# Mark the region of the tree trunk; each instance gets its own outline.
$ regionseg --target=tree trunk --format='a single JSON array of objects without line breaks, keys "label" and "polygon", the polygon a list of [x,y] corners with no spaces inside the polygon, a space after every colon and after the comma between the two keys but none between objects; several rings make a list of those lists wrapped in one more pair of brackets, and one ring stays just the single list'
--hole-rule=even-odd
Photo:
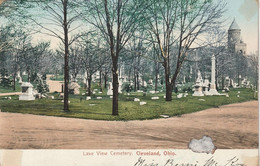
[{"label": "tree trunk", "polygon": [[27,81],[30,82],[31,82],[30,75],[30,73],[28,69],[27,72]]},{"label": "tree trunk", "polygon": [[164,59],[164,63],[165,75],[166,91],[166,101],[172,101],[172,84],[170,82],[170,69],[169,64],[167,59]]},{"label": "tree trunk", "polygon": [[104,88],[107,89],[107,74],[105,74],[104,77]]},{"label": "tree trunk", "polygon": [[87,82],[88,80],[88,85],[87,90],[88,88],[87,92],[88,90],[88,96],[91,96],[91,84],[92,78],[90,77],[88,77]]},{"label": "tree trunk", "polygon": [[102,85],[102,70],[100,70],[100,92],[104,91],[103,90]]},{"label": "tree trunk", "polygon": [[155,91],[158,91],[158,78],[159,70],[159,66],[158,62],[155,62],[155,76],[156,74],[155,81]]},{"label": "tree trunk", "polygon": [[68,58],[69,52],[68,35],[68,31],[67,14],[67,6],[68,0],[64,0],[63,4],[64,20],[63,24],[64,34],[64,45],[65,49],[64,64],[64,111],[67,112],[69,111],[69,106],[68,99],[69,95],[68,92],[69,76],[69,67]]},{"label": "tree trunk", "polygon": [[222,77],[222,83],[221,81],[222,85],[222,89],[224,89],[224,85],[225,87],[224,82],[225,80],[223,74]]},{"label": "tree trunk", "polygon": [[113,66],[112,70],[113,78],[113,102],[112,115],[118,115],[118,85],[119,87],[118,78],[118,74],[117,70],[118,70],[117,60],[114,56],[113,59]]},{"label": "tree trunk", "polygon": [[140,86],[139,83],[140,85],[139,80],[139,75],[137,71],[137,90],[140,90]]},{"label": "tree trunk", "polygon": [[55,70],[55,75],[57,81],[58,76],[58,72],[59,71]]},{"label": "tree trunk", "polygon": [[158,75],[156,71],[155,84],[155,91],[158,91]]},{"label": "tree trunk", "polygon": [[137,89],[137,84],[136,71],[134,69],[134,89],[135,93]]},{"label": "tree trunk", "polygon": [[16,89],[16,72],[14,72],[13,81],[13,91],[17,90]]}]

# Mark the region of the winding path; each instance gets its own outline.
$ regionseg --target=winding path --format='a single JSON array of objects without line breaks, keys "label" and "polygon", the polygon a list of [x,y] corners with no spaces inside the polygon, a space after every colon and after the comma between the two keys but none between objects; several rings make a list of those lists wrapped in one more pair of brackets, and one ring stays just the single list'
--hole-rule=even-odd
[{"label": "winding path", "polygon": [[146,149],[150,148],[154,149],[158,148],[162,149],[169,148],[187,148],[187,145],[192,138],[200,138],[204,135],[211,136],[217,148],[240,148],[244,149],[253,148],[258,148],[258,101],[251,101],[249,102],[227,105],[181,116],[166,119],[162,119],[141,121],[130,121],[126,122],[118,121],[100,121],[79,119],[55,117],[13,113],[8,113],[0,112],[0,148],[15,149],[106,149],[136,149],[142,148]]},{"label": "winding path", "polygon": [[49,86],[49,92],[51,93],[56,91],[57,92],[61,92],[61,88],[62,88],[63,81],[54,81],[50,79],[53,75],[47,75],[47,77],[46,81]]}]

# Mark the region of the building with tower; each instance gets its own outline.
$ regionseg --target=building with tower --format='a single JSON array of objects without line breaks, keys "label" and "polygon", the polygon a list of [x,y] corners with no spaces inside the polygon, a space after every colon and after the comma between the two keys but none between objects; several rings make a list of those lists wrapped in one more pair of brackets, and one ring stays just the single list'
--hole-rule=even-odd
[{"label": "building with tower", "polygon": [[241,30],[238,25],[235,19],[234,19],[229,28],[228,33],[228,48],[231,52],[236,53],[240,53],[244,55],[246,54],[246,49],[247,45],[242,41],[241,36]]}]

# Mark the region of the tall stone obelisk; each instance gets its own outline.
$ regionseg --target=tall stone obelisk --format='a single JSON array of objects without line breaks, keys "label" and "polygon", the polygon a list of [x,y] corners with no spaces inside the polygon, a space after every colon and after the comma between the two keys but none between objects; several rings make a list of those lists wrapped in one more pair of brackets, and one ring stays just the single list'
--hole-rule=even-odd
[{"label": "tall stone obelisk", "polygon": [[216,59],[213,53],[211,60],[212,64],[211,69],[211,80],[209,93],[212,95],[221,95],[217,92],[216,88],[215,79],[215,64],[216,66],[215,61]]}]

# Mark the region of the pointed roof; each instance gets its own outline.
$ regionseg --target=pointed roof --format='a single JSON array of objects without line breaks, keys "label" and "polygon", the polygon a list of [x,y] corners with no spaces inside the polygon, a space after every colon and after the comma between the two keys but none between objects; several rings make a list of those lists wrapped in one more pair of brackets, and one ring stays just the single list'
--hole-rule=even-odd
[{"label": "pointed roof", "polygon": [[236,22],[235,17],[232,23],[229,28],[229,30],[240,30],[240,29],[237,23]]}]

